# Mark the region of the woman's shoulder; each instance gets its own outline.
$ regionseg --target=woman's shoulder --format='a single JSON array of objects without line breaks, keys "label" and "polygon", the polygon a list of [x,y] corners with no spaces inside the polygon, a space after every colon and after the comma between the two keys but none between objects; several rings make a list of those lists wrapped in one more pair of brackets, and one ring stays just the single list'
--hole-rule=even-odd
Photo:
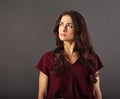
[{"label": "woman's shoulder", "polygon": [[53,57],[53,50],[51,50],[44,52],[43,55],[45,57]]},{"label": "woman's shoulder", "polygon": [[100,57],[99,57],[98,53],[95,52],[95,56],[94,54],[96,61],[96,66],[97,70],[101,69],[104,65],[103,64]]},{"label": "woman's shoulder", "polygon": [[54,63],[53,51],[51,50],[52,51],[48,51],[44,52],[38,63],[36,67],[41,71],[47,75],[48,77],[49,73],[49,69],[50,70],[52,66],[54,66],[55,61]]}]

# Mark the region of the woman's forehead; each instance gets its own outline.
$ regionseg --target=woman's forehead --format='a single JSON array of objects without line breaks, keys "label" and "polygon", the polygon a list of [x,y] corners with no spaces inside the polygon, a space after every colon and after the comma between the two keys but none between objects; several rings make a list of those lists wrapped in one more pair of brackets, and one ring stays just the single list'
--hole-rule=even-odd
[{"label": "woman's forehead", "polygon": [[60,21],[61,22],[65,22],[72,23],[73,22],[71,17],[69,15],[66,15],[62,16],[62,17]]}]

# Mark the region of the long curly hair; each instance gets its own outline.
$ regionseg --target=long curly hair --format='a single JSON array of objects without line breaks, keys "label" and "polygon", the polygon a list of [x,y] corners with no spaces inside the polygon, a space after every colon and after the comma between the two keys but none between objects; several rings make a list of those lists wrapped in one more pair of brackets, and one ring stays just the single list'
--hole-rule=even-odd
[{"label": "long curly hair", "polygon": [[53,52],[55,59],[56,63],[54,67],[53,66],[52,71],[58,75],[62,74],[65,70],[67,66],[66,65],[66,60],[64,56],[64,49],[63,40],[62,42],[59,38],[59,34],[58,31],[59,25],[61,18],[65,15],[69,15],[72,19],[74,27],[75,34],[74,38],[75,36],[75,44],[74,51],[78,52],[79,56],[80,56],[81,60],[87,68],[88,72],[89,72],[89,76],[90,80],[92,83],[96,83],[97,82],[95,74],[95,66],[96,62],[95,53],[91,43],[90,38],[87,27],[84,17],[79,13],[76,11],[72,10],[70,11],[66,11],[61,14],[58,18],[55,24],[54,30],[53,31],[56,37],[56,47],[54,51]]}]

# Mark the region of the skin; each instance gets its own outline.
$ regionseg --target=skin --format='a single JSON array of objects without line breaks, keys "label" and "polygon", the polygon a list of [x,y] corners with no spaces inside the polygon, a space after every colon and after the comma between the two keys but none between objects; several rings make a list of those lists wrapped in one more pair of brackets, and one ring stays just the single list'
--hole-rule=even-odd
[{"label": "skin", "polygon": [[42,72],[40,72],[39,79],[39,88],[38,95],[38,99],[45,99],[46,95],[47,97],[47,93],[48,81],[48,77]]},{"label": "skin", "polygon": [[[63,40],[64,45],[65,55],[66,59],[72,64],[76,62],[78,58],[79,58],[78,53],[73,51],[75,45],[74,36],[75,32],[74,34],[74,28],[72,20],[70,16],[68,15],[64,15],[61,19],[59,26],[59,30],[58,28],[59,34],[59,38],[62,42]],[[44,73],[40,72],[39,81],[39,88],[38,95],[38,99],[45,99],[45,98],[47,95],[48,79],[48,78]],[[93,84],[94,90],[93,94],[95,95],[95,99],[102,99],[102,96],[100,88],[100,83],[99,74],[97,77],[97,83]],[[98,74],[98,71],[95,73]]]}]

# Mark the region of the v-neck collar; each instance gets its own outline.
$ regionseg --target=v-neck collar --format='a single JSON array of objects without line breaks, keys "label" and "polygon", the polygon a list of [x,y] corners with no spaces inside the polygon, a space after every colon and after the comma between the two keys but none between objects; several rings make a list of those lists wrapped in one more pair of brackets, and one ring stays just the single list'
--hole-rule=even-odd
[{"label": "v-neck collar", "polygon": [[79,61],[80,57],[78,57],[75,62],[71,63],[70,61],[65,58],[67,62],[71,65],[73,65],[77,63]]}]

